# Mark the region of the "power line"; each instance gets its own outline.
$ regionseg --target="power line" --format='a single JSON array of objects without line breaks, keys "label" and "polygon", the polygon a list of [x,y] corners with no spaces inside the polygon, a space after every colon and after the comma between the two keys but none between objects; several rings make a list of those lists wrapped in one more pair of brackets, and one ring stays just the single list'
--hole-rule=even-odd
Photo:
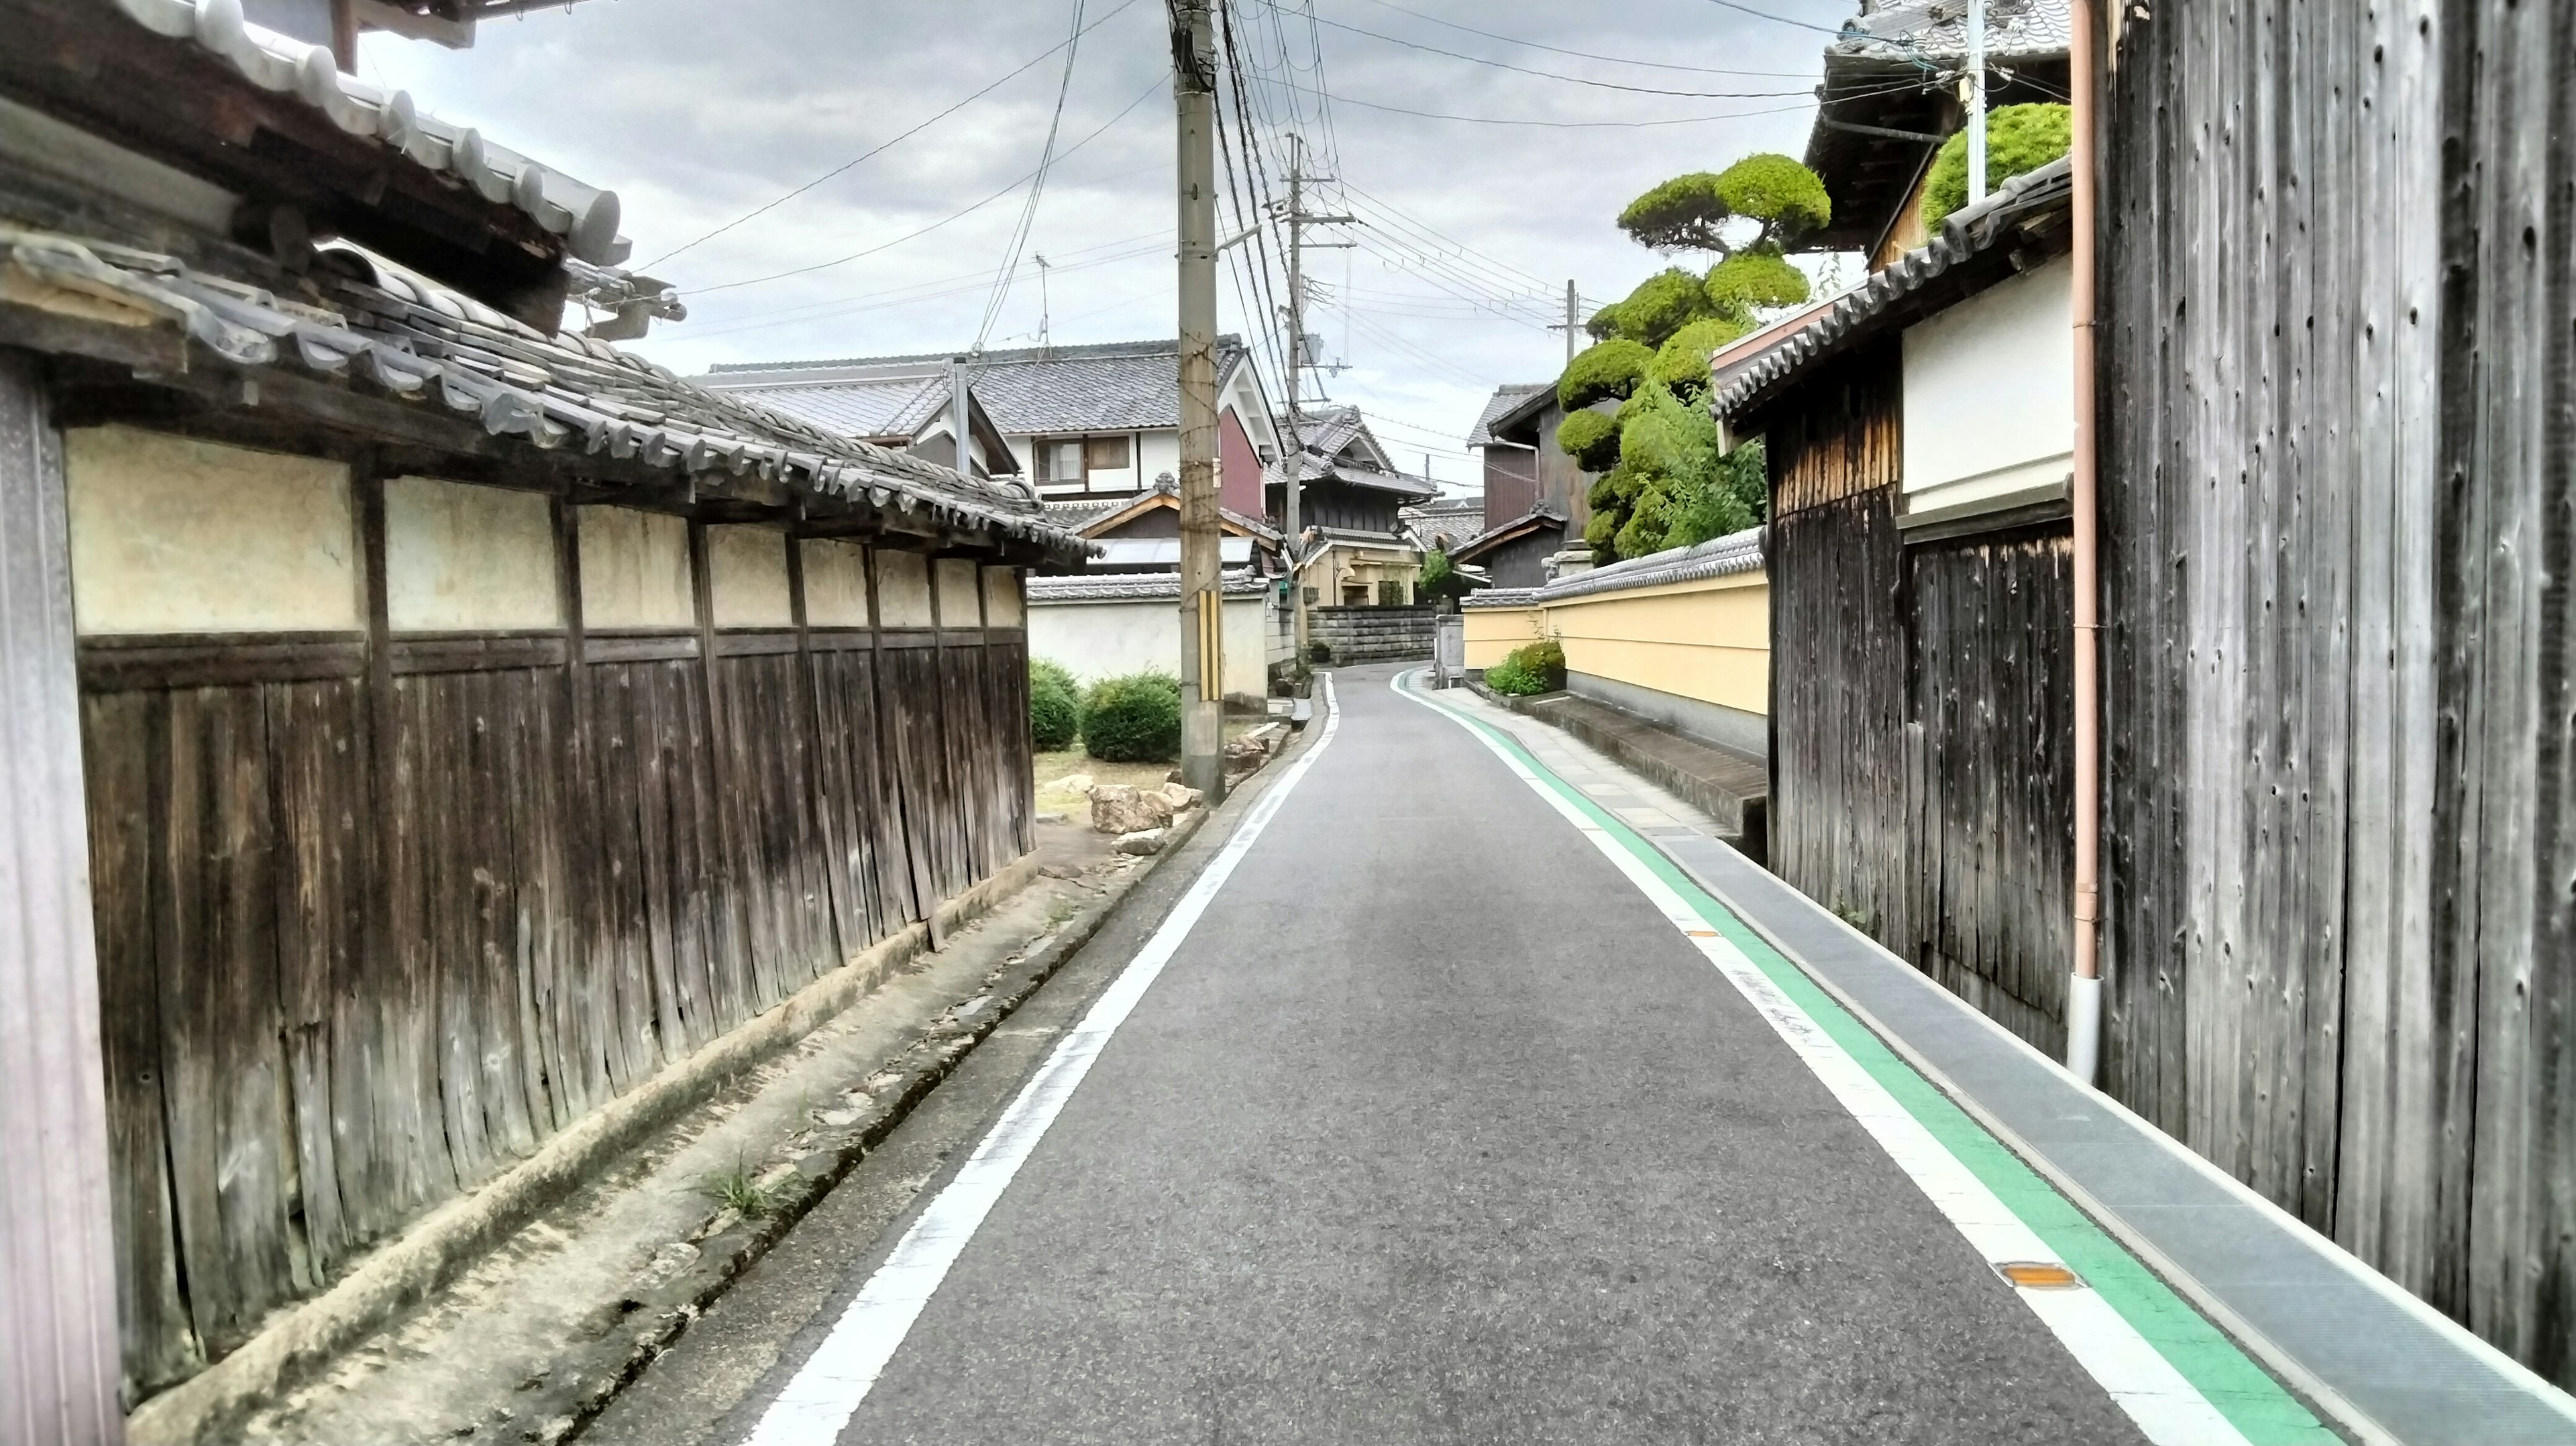
[{"label": "power line", "polygon": [[1811,93],[1806,91],[1715,92],[1645,87],[1564,74],[1466,54],[1310,15],[1314,23],[1404,47],[1515,73],[1567,83],[1631,93],[1688,98],[1775,98]]},{"label": "power line", "polygon": [[1691,73],[1764,78],[1802,78],[1804,73],[1724,69],[1655,61],[1573,50],[1461,24],[1384,0],[1369,0],[1383,8],[1448,28],[1490,39],[1572,57],[1636,67]]},{"label": "power line", "polygon": [[1072,32],[1065,46],[1065,61],[1054,106],[1038,166],[1026,201],[1005,252],[1004,262],[995,277],[993,293],[986,306],[970,351],[980,352],[1003,305],[1044,192],[1047,176],[1055,157],[1055,146],[1079,51],[1086,0],[1074,0]]},{"label": "power line", "polygon": [[[705,329],[692,328],[689,335],[702,338],[793,326],[984,292],[989,284],[987,272],[981,271],[948,280],[965,283],[920,290],[938,283],[926,282],[885,292],[761,313],[752,313],[728,323]],[[1078,262],[1055,263],[1052,270],[1061,273],[1121,263],[1155,255],[1169,257],[1171,244],[1166,240]]]},{"label": "power line", "polygon": [[1066,41],[1049,47],[988,85],[899,134],[806,183],[753,210],[633,268],[638,271],[649,270],[701,244],[758,217],[844,173],[953,114],[1039,64],[1049,56],[1079,40],[1081,34],[1108,22],[1136,1],[1122,0],[1110,11]]},{"label": "power line", "polygon": [[[1040,174],[1035,171],[1016,179],[987,196],[918,229],[879,244],[831,260],[751,278],[690,289],[684,295],[699,296],[832,268],[885,250],[944,227],[1004,197]],[[1166,83],[1159,76],[1114,116],[1058,156],[1059,160],[1074,153],[1115,125]]]},{"label": "power line", "polygon": [[[1814,102],[1812,96],[1798,104],[1711,115],[1644,120],[1559,121],[1512,117],[1490,117],[1431,112],[1361,100],[1345,95],[1338,98],[1341,102],[1376,111],[1418,118],[1487,125],[1574,130],[1597,129],[1650,129],[1744,119],[1805,109]],[[1908,83],[1836,98],[1845,99],[1917,89],[1920,83]],[[1292,81],[1283,81],[1292,90],[1298,89]]]}]

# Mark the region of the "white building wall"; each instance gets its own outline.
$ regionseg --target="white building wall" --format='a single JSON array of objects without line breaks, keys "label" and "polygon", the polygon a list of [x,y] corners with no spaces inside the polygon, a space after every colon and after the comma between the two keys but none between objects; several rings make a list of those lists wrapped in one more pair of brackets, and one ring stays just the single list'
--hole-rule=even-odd
[{"label": "white building wall", "polygon": [[1177,430],[1143,433],[1137,455],[1142,464],[1139,470],[1138,486],[1150,486],[1162,474],[1169,473],[1177,480],[1180,467],[1180,444]]},{"label": "white building wall", "polygon": [[1903,489],[1909,514],[2064,481],[2070,475],[2074,420],[2072,377],[2071,260],[2060,258],[1990,289],[1906,330],[1903,336]]},{"label": "white building wall", "polygon": [[[1046,603],[1032,599],[1026,607],[1030,657],[1060,663],[1082,683],[1144,671],[1178,674],[1182,634],[1179,602],[1173,600],[1073,603]],[[1260,597],[1227,598],[1224,605],[1224,687],[1229,698],[1260,699],[1267,695],[1268,632],[1265,600]]]}]

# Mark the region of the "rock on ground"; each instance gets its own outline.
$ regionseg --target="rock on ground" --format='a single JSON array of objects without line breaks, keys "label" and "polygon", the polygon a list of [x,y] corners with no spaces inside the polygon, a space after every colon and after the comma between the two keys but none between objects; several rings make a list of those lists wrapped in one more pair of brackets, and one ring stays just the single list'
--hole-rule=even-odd
[{"label": "rock on ground", "polygon": [[1176,810],[1173,801],[1159,790],[1148,790],[1126,785],[1100,785],[1091,792],[1092,822],[1095,831],[1123,835],[1168,826]]}]

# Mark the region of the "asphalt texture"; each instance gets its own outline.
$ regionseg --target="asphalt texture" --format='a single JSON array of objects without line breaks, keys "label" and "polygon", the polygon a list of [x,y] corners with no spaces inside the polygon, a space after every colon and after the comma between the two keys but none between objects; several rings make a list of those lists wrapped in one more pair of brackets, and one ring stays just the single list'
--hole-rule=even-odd
[{"label": "asphalt texture", "polygon": [[[934,1295],[840,1438],[844,1442],[2137,1442],[2132,1424],[1734,990],[1589,843],[1455,723],[1388,691],[1389,667],[1338,673],[1342,727],[1114,1038]],[[596,1439],[739,1441],[860,1287],[952,1161],[1151,925],[1150,917],[1105,936],[1029,1006],[1029,1046],[959,1074],[956,1097],[926,1114],[901,1176],[852,1175],[853,1209],[819,1209],[734,1301],[719,1306],[601,1422]]]}]

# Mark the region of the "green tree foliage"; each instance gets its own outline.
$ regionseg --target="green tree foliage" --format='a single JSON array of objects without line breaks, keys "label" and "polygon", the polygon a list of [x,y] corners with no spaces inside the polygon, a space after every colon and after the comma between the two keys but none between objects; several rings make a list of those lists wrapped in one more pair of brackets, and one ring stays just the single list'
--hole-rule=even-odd
[{"label": "green tree foliage", "polygon": [[1156,762],[1177,760],[1181,743],[1180,688],[1177,678],[1167,674],[1148,672],[1103,680],[1093,686],[1082,708],[1081,732],[1087,750],[1095,759],[1124,762]]},{"label": "green tree foliage", "polygon": [[1058,664],[1033,658],[1029,667],[1029,709],[1032,746],[1041,751],[1055,751],[1070,748],[1079,736],[1078,692],[1072,675]]},{"label": "green tree foliage", "polygon": [[1714,314],[1701,276],[1673,267],[1648,278],[1615,306],[1620,335],[1650,348],[1657,347],[1686,325]]},{"label": "green tree foliage", "polygon": [[1599,411],[1586,409],[1572,412],[1560,423],[1556,433],[1557,446],[1586,472],[1602,472],[1615,465],[1618,454],[1618,426],[1612,417]]},{"label": "green tree foliage", "polygon": [[[1990,191],[2014,178],[2066,155],[2071,140],[2071,112],[2066,104],[2039,103],[1999,107],[1989,112],[1987,128],[1987,183]],[[1951,214],[1966,204],[1968,191],[1967,132],[1963,130],[1949,137],[1941,146],[1925,180],[1921,217],[1927,229],[1937,228]]]},{"label": "green tree foliage", "polygon": [[1675,333],[1658,351],[1650,375],[1679,396],[1698,397],[1704,392],[1711,378],[1709,360],[1713,352],[1753,330],[1751,321],[1732,316],[1716,316],[1697,321]]},{"label": "green tree foliage", "polygon": [[1426,556],[1421,575],[1413,586],[1416,603],[1433,603],[1440,598],[1461,599],[1478,585],[1456,569],[1445,550],[1435,549]]},{"label": "green tree foliage", "polygon": [[1767,511],[1767,487],[1758,443],[1722,454],[1715,422],[1697,400],[1680,397],[1661,382],[1649,380],[1620,410],[1620,460],[1593,485],[1589,499],[1593,512],[1584,534],[1602,563],[1690,545],[1755,525]]},{"label": "green tree foliage", "polygon": [[[1793,244],[1831,219],[1831,204],[1821,180],[1799,162],[1784,155],[1765,153],[1743,158],[1721,173],[1697,172],[1669,179],[1636,198],[1621,214],[1617,224],[1640,244],[1658,251],[1703,250],[1729,257],[1741,250],[1777,250]],[[1729,224],[1741,220],[1757,224],[1751,239],[1738,244],[1727,237]]]},{"label": "green tree foliage", "polygon": [[1628,397],[1645,375],[1654,358],[1651,349],[1637,341],[1623,338],[1602,342],[1584,350],[1569,363],[1558,384],[1559,403],[1569,414],[1601,401]]},{"label": "green tree foliage", "polygon": [[1808,277],[1776,251],[1758,250],[1737,253],[1713,267],[1704,281],[1704,293],[1713,314],[1750,319],[1758,310],[1802,305],[1810,297]]}]

